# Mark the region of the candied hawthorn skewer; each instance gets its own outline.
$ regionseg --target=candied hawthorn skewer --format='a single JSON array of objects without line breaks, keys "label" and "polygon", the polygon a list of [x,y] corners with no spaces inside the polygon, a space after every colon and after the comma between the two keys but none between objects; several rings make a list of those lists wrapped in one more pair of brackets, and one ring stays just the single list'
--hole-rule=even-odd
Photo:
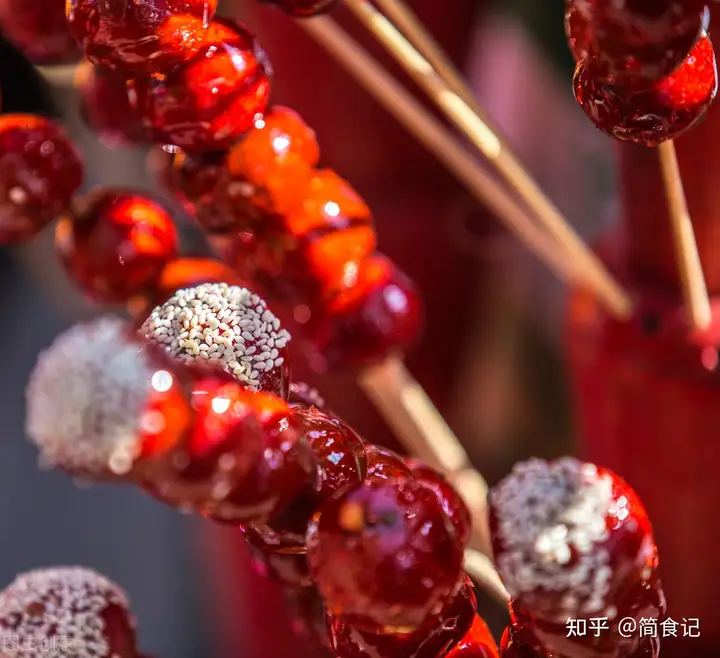
[{"label": "candied hawthorn skewer", "polygon": [[142,658],[137,648],[135,625],[126,594],[114,583],[93,570],[80,567],[57,567],[34,570],[20,575],[0,593],[0,644],[8,656],[91,656],[99,658]]},{"label": "candied hawthorn skewer", "polygon": [[[533,460],[517,465],[509,476],[493,489],[490,495],[490,523],[496,567],[512,598],[511,608],[515,625],[530,629],[539,646],[549,653],[576,658],[626,658],[638,651],[642,640],[639,636],[625,638],[616,628],[618,621],[625,618],[662,620],[665,612],[665,602],[657,572],[657,551],[646,511],[634,491],[613,472],[569,458],[550,462]],[[573,638],[568,632],[568,619],[607,618],[610,632]]]}]

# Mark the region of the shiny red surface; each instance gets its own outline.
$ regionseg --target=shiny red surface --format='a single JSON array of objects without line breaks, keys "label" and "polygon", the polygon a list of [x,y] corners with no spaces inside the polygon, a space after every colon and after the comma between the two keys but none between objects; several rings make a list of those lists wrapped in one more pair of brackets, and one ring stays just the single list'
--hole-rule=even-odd
[{"label": "shiny red surface", "polygon": [[165,266],[175,257],[178,247],[178,235],[172,218],[163,207],[140,193],[110,189],[101,189],[78,201],[73,213],[65,218],[58,224],[55,235],[55,248],[72,280],[88,298],[100,303],[110,304],[126,302],[136,295],[142,295],[153,289],[159,280]]},{"label": "shiny red surface", "polygon": [[207,36],[207,27],[217,7],[217,0],[147,0],[141,3],[129,3],[124,0],[66,0],[67,25],[71,33],[81,45],[88,60],[93,63],[110,67],[129,77],[140,74],[165,73],[170,67],[178,65],[198,50]]},{"label": "shiny red surface", "polygon": [[32,238],[50,222],[68,209],[72,197],[83,182],[83,165],[77,153],[62,129],[51,121],[37,116],[14,114],[0,115],[0,244],[22,242]]},{"label": "shiny red surface", "polygon": [[367,477],[368,481],[379,480],[387,480],[399,477],[413,477],[412,471],[406,461],[399,455],[391,450],[374,445],[366,445],[367,465]]},{"label": "shiny red surface", "polygon": [[[343,658],[435,658],[445,655],[447,651],[462,639],[470,629],[476,616],[476,604],[471,585],[463,584],[457,593],[451,596],[440,612],[429,617],[415,632],[406,634],[388,634],[368,632],[354,627],[348,620],[328,614],[328,630],[331,646],[337,655]],[[486,654],[475,654],[482,657]]]},{"label": "shiny red surface", "polygon": [[169,71],[162,77],[147,76],[134,80],[131,95],[148,133],[156,143],[179,147],[189,152],[225,150],[252,127],[257,116],[265,112],[270,92],[270,65],[254,36],[241,23],[225,19],[212,22],[201,46],[183,65]]},{"label": "shiny red surface", "polygon": [[566,30],[570,47],[576,60],[593,60],[593,77],[597,82],[627,86],[645,87],[671,74],[685,59],[703,30],[708,28],[709,14],[703,0],[573,0],[566,0]]},{"label": "shiny red surface", "polygon": [[301,18],[305,18],[314,16],[331,11],[339,4],[339,0],[260,0],[260,2],[278,7],[293,17]]},{"label": "shiny red surface", "polygon": [[447,654],[447,658],[499,658],[498,647],[487,625],[481,616],[476,615],[474,619],[471,627],[456,646]]},{"label": "shiny red surface", "polygon": [[635,90],[599,82],[593,60],[584,60],[578,63],[573,81],[575,97],[587,115],[599,130],[617,139],[649,146],[655,146],[670,139],[674,139],[697,122],[705,113],[716,95],[718,82],[715,53],[708,36],[704,36],[697,44],[678,69],[652,86]]}]

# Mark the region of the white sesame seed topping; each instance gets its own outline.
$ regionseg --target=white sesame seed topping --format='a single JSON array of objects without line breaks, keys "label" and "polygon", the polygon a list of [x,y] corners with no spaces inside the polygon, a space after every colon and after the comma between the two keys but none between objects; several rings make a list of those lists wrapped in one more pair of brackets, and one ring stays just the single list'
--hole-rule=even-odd
[{"label": "white sesame seed topping", "polygon": [[42,654],[56,658],[110,658],[113,648],[109,646],[105,633],[106,624],[104,614],[111,605],[121,607],[128,616],[129,605],[124,592],[113,583],[94,571],[78,566],[36,570],[18,576],[0,595],[0,644],[3,648],[3,656],[9,658],[36,658]]},{"label": "white sesame seed topping", "polygon": [[496,560],[496,565],[506,587],[513,597],[539,590],[567,593],[562,599],[558,613],[561,617],[599,613],[604,609],[612,575],[609,550],[602,544],[608,539],[607,518],[615,508],[610,474],[599,475],[597,467],[571,458],[550,462],[535,459],[516,465],[511,474],[491,491],[490,500],[498,525],[496,532],[502,548]]},{"label": "white sesame seed topping", "polygon": [[[146,337],[164,347],[174,356],[186,361],[207,359],[210,353],[220,366],[251,388],[259,388],[261,370],[264,377],[270,374],[270,370],[281,367],[285,361],[278,359],[271,360],[271,353],[264,346],[271,341],[276,348],[282,349],[290,339],[290,333],[280,328],[280,324],[261,298],[245,288],[222,283],[201,285],[194,288],[178,290],[170,300],[154,309],[140,330]],[[183,309],[179,312],[175,311],[179,307]],[[268,362],[273,367],[267,368]]]},{"label": "white sesame seed topping", "polygon": [[29,381],[26,392],[27,409],[26,430],[28,437],[40,449],[42,465],[73,470],[78,469],[95,473],[110,471],[121,474],[129,470],[136,455],[138,433],[143,420],[153,369],[146,356],[131,339],[128,325],[117,318],[105,317],[89,323],[76,325],[59,336],[49,348],[41,354]]}]

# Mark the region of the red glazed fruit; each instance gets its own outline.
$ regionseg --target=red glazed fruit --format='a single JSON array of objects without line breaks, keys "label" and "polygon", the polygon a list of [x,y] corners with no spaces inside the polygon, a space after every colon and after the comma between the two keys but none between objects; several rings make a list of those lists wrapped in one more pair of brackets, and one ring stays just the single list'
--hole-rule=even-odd
[{"label": "red glazed fruit", "polygon": [[106,189],[91,194],[77,204],[73,214],[60,220],[55,233],[55,247],[70,277],[87,297],[97,302],[109,304],[126,302],[136,295],[142,295],[156,285],[166,264],[175,257],[178,245],[178,236],[172,218],[164,208],[145,196],[136,192]]},{"label": "red glazed fruit", "polygon": [[443,475],[422,462],[415,460],[409,460],[408,465],[414,478],[435,492],[443,508],[455,527],[457,534],[463,546],[467,546],[470,538],[471,530],[471,522],[470,513],[465,503],[457,492]]},{"label": "red glazed fruit", "polygon": [[0,0],[0,28],[3,34],[19,48],[29,60],[37,64],[54,64],[76,60],[79,56],[77,45],[69,33],[65,15],[64,4],[55,0],[35,0],[31,2],[24,0]]},{"label": "red glazed fruit", "polygon": [[180,64],[198,50],[206,37],[208,25],[216,9],[217,0],[149,0],[129,3],[124,0],[66,0],[67,23],[71,33],[81,45],[88,60],[94,63],[112,68],[129,77],[141,74],[165,73],[173,66]]},{"label": "red glazed fruit", "polygon": [[0,595],[0,644],[9,656],[39,655],[75,656],[92,655],[101,658],[139,658],[136,643],[134,623],[125,593],[115,584],[92,570],[79,567],[58,567],[47,569],[39,569],[19,575]]},{"label": "red glazed fruit", "polygon": [[343,618],[328,614],[328,631],[331,646],[337,655],[346,658],[436,658],[444,655],[469,631],[476,613],[476,601],[470,585],[463,584],[458,593],[452,596],[439,613],[431,616],[413,633],[403,634],[385,634],[359,630]]},{"label": "red glazed fruit", "polygon": [[276,6],[293,17],[300,18],[310,17],[331,11],[334,7],[338,5],[339,0],[260,0],[261,3],[268,4]]},{"label": "red glazed fruit", "polygon": [[317,390],[303,382],[293,382],[290,386],[289,403],[296,408],[305,408],[314,407],[326,413],[330,413],[326,407],[325,401]]},{"label": "red glazed fruit", "polygon": [[447,654],[447,658],[499,658],[498,648],[485,621],[478,615],[476,615],[470,628],[460,642]]},{"label": "red glazed fruit", "polygon": [[81,101],[81,111],[84,119],[99,135],[102,141],[111,148],[129,144],[143,143],[146,139],[140,118],[128,100],[127,83],[122,76],[108,68],[88,66],[80,83]]},{"label": "red glazed fruit", "polygon": [[283,553],[263,550],[255,545],[252,541],[248,540],[248,546],[251,556],[252,567],[259,575],[279,582],[286,586],[293,587],[307,588],[313,586],[304,552],[287,552]]},{"label": "red glazed fruit", "polygon": [[596,83],[615,84],[625,86],[646,87],[672,73],[684,60],[709,22],[709,13],[703,0],[571,0],[566,0],[566,29],[571,49],[576,59],[592,61],[593,78]]},{"label": "red glazed fruit", "polygon": [[302,427],[303,434],[318,467],[318,482],[310,483],[299,497],[289,506],[285,512],[265,525],[249,527],[247,533],[251,541],[266,551],[305,551],[305,541],[308,524],[312,515],[322,508],[323,501],[361,484],[366,476],[366,457],[363,442],[352,429],[339,420],[313,407],[307,408],[296,408],[296,416]]},{"label": "red glazed fruit", "polygon": [[362,261],[352,272],[348,272],[346,289],[314,312],[309,330],[316,352],[331,366],[348,365],[362,367],[380,362],[405,350],[416,342],[422,324],[422,302],[414,284],[387,257],[377,254]]},{"label": "red glazed fruit", "polygon": [[657,553],[646,512],[636,495],[625,482],[609,471],[568,458],[552,462],[533,460],[520,464],[490,494],[490,523],[495,561],[498,571],[513,599],[513,611],[520,622],[532,626],[542,646],[549,651],[584,658],[595,656],[618,658],[632,653],[638,647],[639,637],[624,638],[617,632],[575,638],[568,636],[567,619],[607,618],[610,627],[624,617],[660,618],[664,613],[664,598],[657,579]]},{"label": "red glazed fruit", "polygon": [[141,328],[141,332],[150,340],[167,349],[170,354],[184,362],[205,364],[221,368],[237,379],[242,385],[254,390],[260,390],[287,398],[289,383],[288,345],[291,335],[281,327],[279,319],[269,309],[265,301],[244,287],[230,285],[224,283],[205,283],[195,287],[177,290],[169,299],[153,310]]},{"label": "red glazed fruit", "polygon": [[60,214],[66,211],[74,194],[82,183],[83,167],[78,155],[62,130],[51,121],[37,116],[8,114],[0,117],[0,244],[24,241],[32,237]]},{"label": "red glazed fruit", "polygon": [[704,114],[714,99],[717,89],[717,73],[714,49],[708,36],[703,36],[679,68],[667,77],[647,88],[632,91],[622,87],[602,84],[598,82],[590,60],[578,62],[574,79],[574,91],[577,101],[598,129],[614,138],[647,146],[654,146],[676,137],[696,123]]},{"label": "red glazed fruit", "polygon": [[308,557],[313,577],[329,611],[334,615],[343,617],[356,628],[376,632],[409,633],[419,628],[428,616],[438,613],[458,583],[462,564],[463,550],[455,531],[433,491],[410,479],[402,478],[368,481],[364,485],[325,503],[319,516],[314,518],[308,529],[307,542]]},{"label": "red glazed fruit", "polygon": [[240,23],[228,20],[213,22],[201,47],[196,54],[182,66],[169,72],[162,78],[148,76],[134,80],[132,96],[148,132],[156,143],[181,148],[189,152],[225,150],[246,132],[266,109],[270,91],[270,65],[254,36]]},{"label": "red glazed fruit", "polygon": [[139,341],[131,325],[111,317],[75,326],[61,335],[39,358],[30,378],[26,394],[26,434],[40,450],[42,463],[91,480],[132,478],[137,468],[136,460],[146,445],[162,446],[178,442],[188,429],[192,416],[187,395],[174,364],[161,352]]},{"label": "red glazed fruit", "polygon": [[366,445],[367,467],[367,474],[366,478],[368,481],[379,480],[387,480],[399,477],[412,477],[412,472],[404,459],[392,450],[371,444]]}]

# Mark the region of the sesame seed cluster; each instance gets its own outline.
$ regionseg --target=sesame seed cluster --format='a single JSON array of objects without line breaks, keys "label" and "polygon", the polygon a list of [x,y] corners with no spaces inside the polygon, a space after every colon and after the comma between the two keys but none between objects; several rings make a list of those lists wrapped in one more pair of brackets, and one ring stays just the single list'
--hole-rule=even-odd
[{"label": "sesame seed cluster", "polygon": [[76,325],[59,336],[50,347],[41,354],[31,375],[26,391],[26,432],[31,441],[40,449],[42,465],[49,467],[59,466],[66,469],[79,469],[93,473],[112,472],[122,475],[131,468],[137,447],[137,439],[150,388],[151,365],[137,343],[130,339],[129,325],[116,317],[105,317],[91,322]]},{"label": "sesame seed cluster", "polygon": [[599,474],[596,466],[569,457],[552,462],[535,459],[516,465],[511,474],[491,492],[490,501],[498,522],[497,532],[504,549],[498,557],[497,566],[506,587],[513,597],[541,589],[564,593],[559,605],[565,614],[593,614],[604,610],[612,573],[609,550],[602,545],[608,538],[607,517],[615,507],[611,476]]},{"label": "sesame seed cluster", "polygon": [[290,340],[290,333],[281,328],[280,321],[268,308],[264,300],[244,287],[219,283],[178,290],[168,301],[154,309],[140,330],[149,339],[164,347],[174,356],[186,362],[198,361],[222,367],[251,389],[260,388],[262,378],[283,365],[285,359],[283,352]]},{"label": "sesame seed cluster", "polygon": [[94,571],[80,567],[64,567],[36,570],[19,575],[0,595],[0,639],[12,637],[13,643],[3,642],[3,656],[9,658],[38,658],[38,647],[51,647],[41,654],[47,658],[111,658],[105,631],[106,626],[103,614],[110,605],[119,606],[127,613],[129,604],[125,593],[113,583]]}]

